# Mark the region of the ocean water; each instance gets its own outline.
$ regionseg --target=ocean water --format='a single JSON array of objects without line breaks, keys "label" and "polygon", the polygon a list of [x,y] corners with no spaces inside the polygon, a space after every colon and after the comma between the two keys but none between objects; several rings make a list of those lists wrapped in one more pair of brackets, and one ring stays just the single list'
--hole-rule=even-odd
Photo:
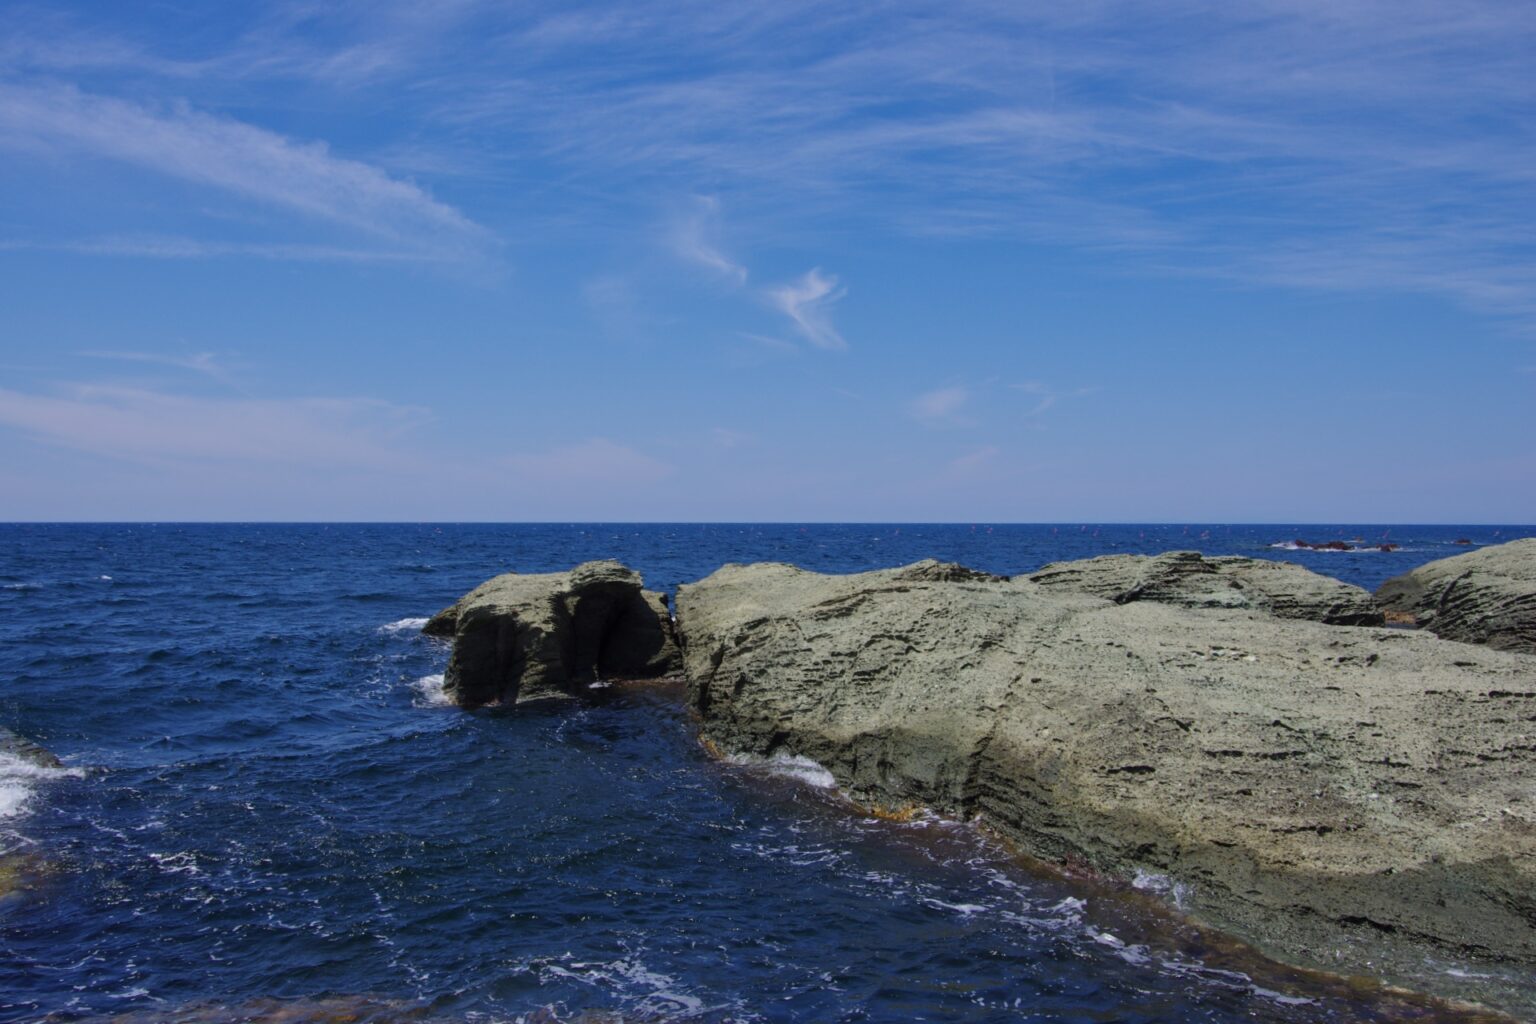
[{"label": "ocean water", "polygon": [[[1430,559],[1536,532],[1535,527],[666,525],[0,525],[0,722],[60,754],[65,770],[36,769],[0,755],[0,889],[18,887],[0,900],[0,1022],[97,1020],[746,1021],[1346,1021],[1455,1018],[1446,1011],[1369,989],[1312,979],[1169,927],[1140,892],[1168,887],[1155,877],[1119,888],[1032,869],[972,826],[923,816],[901,823],[874,819],[846,803],[814,763],[715,762],[700,749],[680,694],[664,687],[597,693],[589,704],[464,713],[439,700],[447,646],[419,636],[422,620],[494,572],[557,570],[594,557],[619,557],[665,591],[730,561],[776,560],[839,573],[936,557],[1006,574],[1092,554],[1185,548],[1289,559],[1368,587]],[[1396,551],[1317,552],[1285,549],[1295,539],[1399,544]]]}]

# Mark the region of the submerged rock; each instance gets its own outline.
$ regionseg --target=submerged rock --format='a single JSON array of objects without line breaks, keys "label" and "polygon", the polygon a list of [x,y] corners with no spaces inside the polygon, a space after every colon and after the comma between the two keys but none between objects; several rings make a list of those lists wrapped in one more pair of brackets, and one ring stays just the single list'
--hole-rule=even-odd
[{"label": "submerged rock", "polygon": [[1443,638],[1536,655],[1536,538],[1526,538],[1431,562],[1385,582],[1375,593],[1380,606],[1400,621],[1407,620]]},{"label": "submerged rock", "polygon": [[782,565],[728,566],[677,595],[691,703],[701,716],[704,739],[729,753],[812,758],[859,800],[893,808],[919,802],[961,817],[979,816],[1036,856],[1131,878],[1139,872],[1164,874],[1188,888],[1192,915],[1293,963],[1331,970],[1359,970],[1444,994],[1536,1010],[1536,993],[1441,974],[1425,979],[1424,958],[1480,961],[1521,972],[1536,969],[1536,747],[1530,737],[1536,678],[1525,656],[1465,647],[1403,630],[1338,627],[1219,609],[1195,611],[1150,601],[1120,604],[1024,580],[927,580],[907,569],[828,577]]},{"label": "submerged rock", "polygon": [[37,767],[52,769],[62,768],[62,762],[52,753],[31,740],[0,725],[0,755],[10,755]]},{"label": "submerged rock", "polygon": [[681,664],[664,595],[643,590],[639,575],[615,561],[588,562],[568,572],[544,574],[503,574],[484,583],[428,622],[425,632],[453,636],[454,648],[444,677],[444,691],[452,701],[467,708],[544,697],[572,695],[603,678],[654,678],[680,671]]},{"label": "submerged rock", "polygon": [[[36,888],[52,873],[52,865],[33,852],[0,851],[0,901],[4,901]],[[0,757],[8,757],[24,762],[26,773],[35,773],[35,769],[58,770],[63,768],[62,762],[51,752],[31,740],[0,725]],[[9,772],[4,766],[0,766],[0,785],[15,784],[16,780],[3,777]],[[4,807],[10,794],[0,792],[0,807]]]},{"label": "submerged rock", "polygon": [[234,1003],[214,1000],[87,1018],[71,1017],[78,1024],[406,1024],[449,1024],[450,1018],[435,1015],[422,1003],[371,995],[343,995],[312,998],[258,998]]},{"label": "submerged rock", "polygon": [[1195,551],[1176,551],[1153,556],[1122,554],[1048,564],[1029,577],[1039,585],[1090,594],[1122,604],[1138,601],[1152,601],[1188,607],[1251,609],[1290,619],[1302,619],[1338,625],[1382,625],[1385,618],[1368,591],[1287,562],[1233,556],[1207,557]]}]

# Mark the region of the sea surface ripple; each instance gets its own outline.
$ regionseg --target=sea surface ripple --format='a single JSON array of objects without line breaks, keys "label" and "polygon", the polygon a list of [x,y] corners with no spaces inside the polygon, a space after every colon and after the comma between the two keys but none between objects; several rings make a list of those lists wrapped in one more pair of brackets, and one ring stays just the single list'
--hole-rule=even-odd
[{"label": "sea surface ripple", "polygon": [[[0,893],[0,998],[0,1022],[97,1020],[746,1021],[1363,1021],[1436,1016],[1378,993],[1322,986],[1128,934],[1116,895],[1030,868],[975,828],[942,820],[876,821],[845,802],[810,765],[713,762],[699,747],[679,694],[664,689],[617,692],[590,704],[463,714],[437,698],[448,649],[418,633],[424,618],[495,572],[559,570],[589,558],[618,557],[668,592],[730,561],[779,560],[822,571],[855,571],[935,557],[1012,575],[1060,558],[1181,548],[1289,559],[1369,587],[1424,561],[1536,531],[1531,527],[676,525],[16,525],[0,525],[0,722],[62,756],[64,771],[0,761]],[[1398,544],[1396,551],[1314,552],[1270,545],[1340,537]]]}]

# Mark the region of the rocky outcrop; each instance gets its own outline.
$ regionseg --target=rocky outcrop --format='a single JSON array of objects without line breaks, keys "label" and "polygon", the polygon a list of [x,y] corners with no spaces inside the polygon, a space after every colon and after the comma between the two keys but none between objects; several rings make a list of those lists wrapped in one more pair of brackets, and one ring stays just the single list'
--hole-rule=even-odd
[{"label": "rocky outcrop", "polygon": [[0,725],[0,755],[8,755],[19,759],[33,766],[48,769],[62,769],[62,762],[51,752],[31,740]]},{"label": "rocky outcrop", "polygon": [[1090,594],[1121,604],[1139,601],[1152,601],[1195,608],[1226,608],[1262,611],[1281,618],[1308,620],[1339,625],[1382,625],[1385,618],[1368,591],[1290,563],[1234,556],[1208,557],[1193,551],[1176,551],[1153,556],[1126,554],[1100,556],[1084,560],[1052,563],[1031,574],[1030,579],[1042,586]]},{"label": "rocky outcrop", "polygon": [[[49,863],[33,852],[6,850],[0,852],[0,905],[38,886],[51,872]],[[26,766],[22,771],[27,774],[35,773],[36,769],[53,770],[63,769],[62,762],[51,752],[31,740],[0,725],[0,784],[13,784],[16,780],[4,777],[15,770],[4,763],[4,759],[17,759]]]},{"label": "rocky outcrop", "polygon": [[[856,800],[892,806],[921,803],[961,817],[978,816],[1040,858],[1087,865],[1122,878],[1152,871],[1189,887],[1189,912],[1292,963],[1370,974],[1524,1012],[1536,1011],[1529,981],[1470,980],[1476,974],[1528,979],[1536,964],[1536,747],[1536,674],[1525,656],[1458,645],[1404,630],[1338,627],[1228,609],[1194,610],[1148,601],[1119,604],[1024,580],[932,579],[910,569],[827,577],[782,565],[729,566],[679,592],[677,605],[691,700],[701,717],[704,739],[731,753],[808,756],[825,766]],[[1466,977],[1423,972],[1426,959],[1482,964]]]},{"label": "rocky outcrop", "polygon": [[588,562],[568,572],[544,574],[504,574],[487,581],[429,621],[423,632],[452,636],[454,647],[444,678],[444,691],[457,705],[473,707],[539,698],[574,695],[602,678],[652,678],[680,671],[681,664],[664,595],[643,590],[639,575],[615,561]]},{"label": "rocky outcrop", "polygon": [[1536,655],[1536,538],[1526,538],[1431,562],[1386,582],[1375,593],[1380,606],[1395,617],[1410,617],[1413,623],[1443,638]]}]

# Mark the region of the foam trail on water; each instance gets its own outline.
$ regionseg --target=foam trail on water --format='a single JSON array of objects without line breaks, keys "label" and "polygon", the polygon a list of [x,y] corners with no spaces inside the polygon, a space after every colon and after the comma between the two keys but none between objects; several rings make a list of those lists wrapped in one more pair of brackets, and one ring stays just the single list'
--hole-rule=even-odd
[{"label": "foam trail on water", "polygon": [[430,619],[426,617],[408,617],[380,626],[378,632],[383,633],[396,634],[409,631],[420,631]]}]

